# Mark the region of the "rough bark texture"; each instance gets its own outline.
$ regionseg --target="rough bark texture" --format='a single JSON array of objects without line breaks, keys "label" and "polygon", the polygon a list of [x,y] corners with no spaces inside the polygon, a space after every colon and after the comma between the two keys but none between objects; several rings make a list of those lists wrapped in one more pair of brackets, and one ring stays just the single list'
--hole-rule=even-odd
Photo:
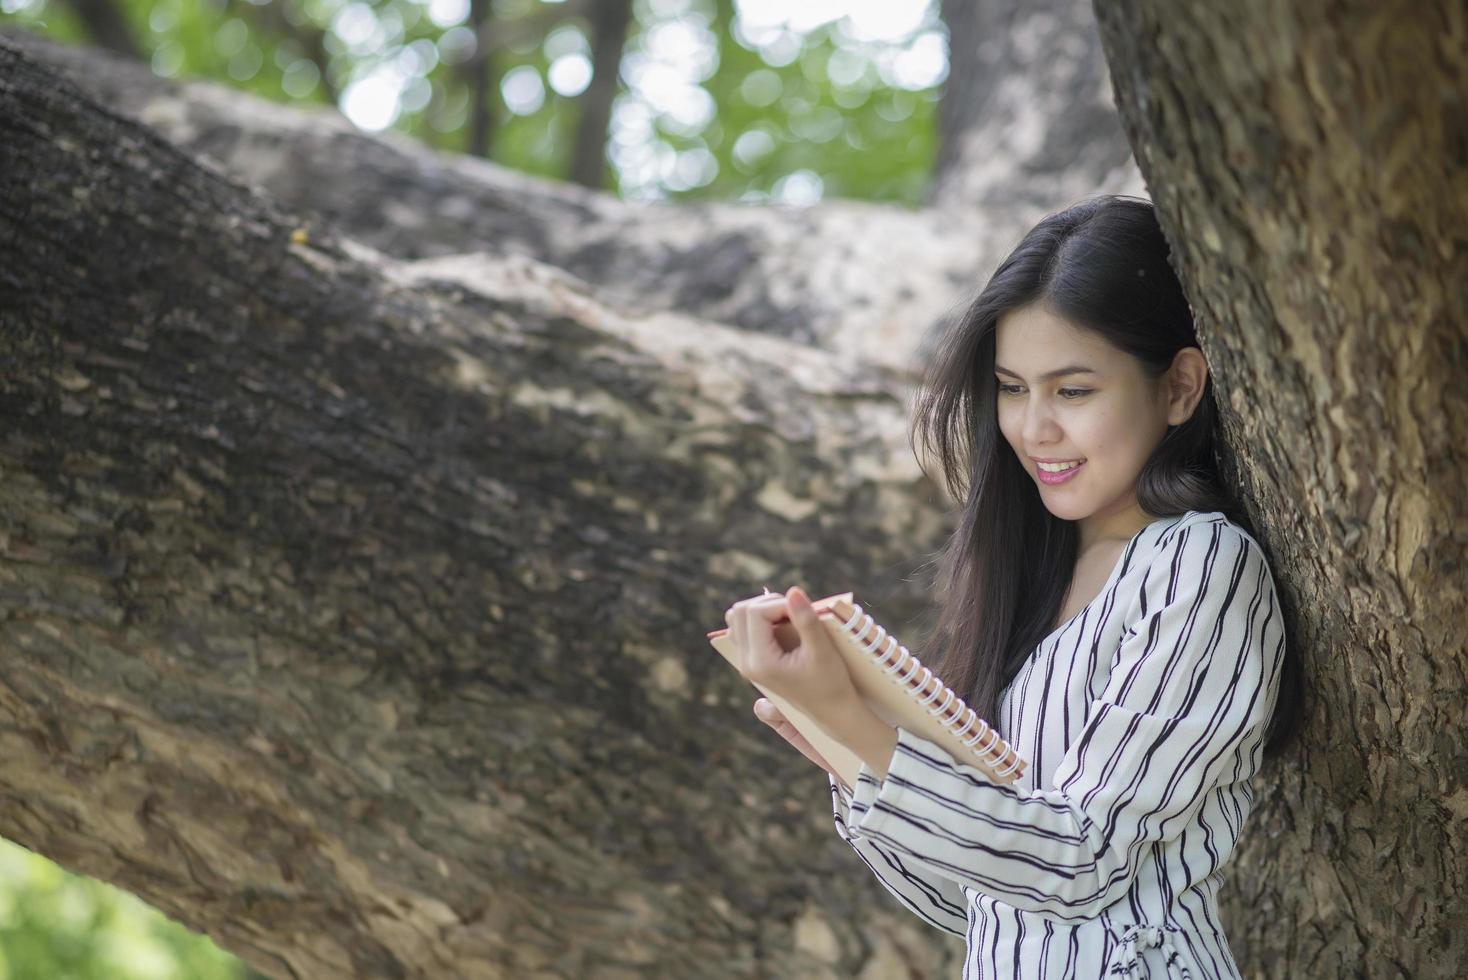
[{"label": "rough bark texture", "polygon": [[[894,616],[915,611],[918,587],[892,559],[942,534],[903,434],[903,386],[878,370],[849,375],[819,351],[669,314],[624,319],[563,274],[525,258],[465,259],[407,268],[328,232],[301,234],[292,215],[127,120],[99,111],[68,84],[8,46],[0,47],[0,359],[0,649],[0,833],[76,869],[119,884],[277,976],[777,976],[838,975],[873,951],[842,901],[880,902],[831,835],[825,783],[751,716],[752,692],[705,643],[729,599],[790,580],[887,596]],[[917,922],[876,930],[878,948],[921,933]]]},{"label": "rough bark texture", "polygon": [[1460,977],[1468,961],[1468,750],[1463,727],[1468,676],[1463,447],[1468,440],[1468,107],[1468,15],[1461,3],[1379,4],[1109,0],[1096,4],[1123,116],[1192,299],[1255,512],[1299,616],[1301,650],[1319,702],[1302,746],[1262,789],[1227,895],[1230,935],[1249,975],[1288,977]]}]

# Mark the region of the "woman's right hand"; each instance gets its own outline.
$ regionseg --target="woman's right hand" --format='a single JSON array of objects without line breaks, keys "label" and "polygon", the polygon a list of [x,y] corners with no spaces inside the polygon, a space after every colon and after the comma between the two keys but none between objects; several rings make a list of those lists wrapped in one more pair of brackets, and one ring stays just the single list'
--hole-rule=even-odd
[{"label": "woman's right hand", "polygon": [[761,697],[754,703],[754,712],[758,718],[770,726],[809,759],[840,782],[841,777],[835,772],[827,761],[815,750],[807,739],[791,724],[768,698]]}]

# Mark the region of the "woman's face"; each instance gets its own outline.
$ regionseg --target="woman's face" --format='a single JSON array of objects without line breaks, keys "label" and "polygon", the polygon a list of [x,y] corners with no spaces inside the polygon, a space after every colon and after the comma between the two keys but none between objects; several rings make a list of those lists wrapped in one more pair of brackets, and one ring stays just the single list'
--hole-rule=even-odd
[{"label": "woman's face", "polygon": [[[1166,376],[1155,382],[1146,377],[1139,362],[1090,331],[1070,323],[1035,304],[1000,316],[996,337],[996,404],[1000,430],[1036,487],[1044,506],[1057,518],[1082,522],[1082,546],[1107,537],[1129,537],[1152,519],[1137,506],[1135,491],[1140,470],[1170,426]],[[1036,460],[1082,461],[1080,466],[1066,474],[1043,473]]]}]

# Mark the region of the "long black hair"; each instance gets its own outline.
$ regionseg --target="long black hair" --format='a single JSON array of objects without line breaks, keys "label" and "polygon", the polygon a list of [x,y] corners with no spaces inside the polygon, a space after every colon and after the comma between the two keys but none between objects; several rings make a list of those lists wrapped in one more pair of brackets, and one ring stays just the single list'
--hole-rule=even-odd
[{"label": "long black hair", "polygon": [[[920,646],[929,653],[921,657],[982,717],[998,726],[998,698],[1057,620],[1076,562],[1080,534],[1076,523],[1052,516],[999,429],[996,411],[995,337],[1001,315],[1036,303],[1136,358],[1149,378],[1159,380],[1182,348],[1198,346],[1191,309],[1169,258],[1169,247],[1150,200],[1119,195],[1094,197],[1045,217],[1023,238],[935,346],[914,406],[912,440],[938,459],[948,491],[962,503],[957,526],[936,560],[937,622]],[[1225,449],[1211,375],[1189,420],[1170,427],[1138,475],[1137,505],[1156,518],[1196,511],[1219,511],[1259,540],[1222,473],[1237,471],[1222,455]],[[1280,692],[1266,739],[1265,757],[1277,756],[1298,732],[1302,698],[1297,652],[1287,634]]]}]

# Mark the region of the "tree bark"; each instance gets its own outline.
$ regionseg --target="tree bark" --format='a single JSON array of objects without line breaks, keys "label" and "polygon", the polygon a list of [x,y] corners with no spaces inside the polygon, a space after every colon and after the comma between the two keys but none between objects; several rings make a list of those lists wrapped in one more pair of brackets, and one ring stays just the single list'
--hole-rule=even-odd
[{"label": "tree bark", "polygon": [[1099,192],[1146,195],[1119,121],[1091,4],[1066,0],[1026,0],[1022,3],[984,3],[971,0],[942,0],[943,20],[949,31],[950,71],[939,106],[939,150],[928,203],[941,208],[960,206],[975,216],[1016,198],[1033,202],[1048,211]]},{"label": "tree bark", "polygon": [[1225,911],[1236,952],[1251,977],[1451,977],[1468,964],[1468,750],[1463,729],[1468,654],[1463,643],[1465,551],[1462,448],[1468,436],[1465,354],[1468,350],[1468,149],[1463,80],[1468,74],[1468,26],[1461,4],[1356,5],[1326,0],[1295,4],[1103,0],[1096,8],[1126,127],[1195,309],[1253,515],[1279,562],[1318,706],[1299,751],[1260,790]]},{"label": "tree bark", "polygon": [[[919,608],[903,555],[942,537],[940,514],[911,504],[930,493],[903,438],[903,385],[887,371],[849,372],[818,350],[672,314],[624,318],[563,273],[521,256],[403,264],[298,218],[129,120],[100,110],[67,82],[6,44],[0,48],[0,472],[0,835],[134,893],[276,977],[827,976],[925,930],[915,919],[861,934],[867,917],[837,911],[856,894],[876,906],[830,829],[826,781],[750,715],[755,694],[705,642],[731,600],[781,581],[882,596],[894,618]],[[953,953],[937,948],[914,959],[925,970]]]}]

